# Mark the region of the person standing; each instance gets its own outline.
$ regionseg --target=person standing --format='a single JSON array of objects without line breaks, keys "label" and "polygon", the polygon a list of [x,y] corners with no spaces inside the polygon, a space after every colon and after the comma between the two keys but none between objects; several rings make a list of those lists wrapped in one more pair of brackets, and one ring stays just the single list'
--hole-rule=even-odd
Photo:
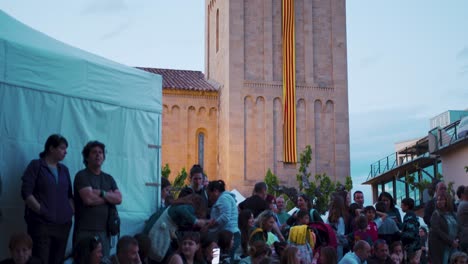
[{"label": "person standing", "polygon": [[232,249],[230,249],[229,255],[232,260],[234,259],[234,254],[237,249],[240,245],[241,240],[241,236],[240,231],[238,227],[238,213],[235,195],[225,190],[225,183],[221,179],[216,181],[210,181],[208,185],[208,193],[210,201],[213,205],[211,209],[211,213],[210,215],[212,220],[210,227],[209,232],[214,233],[218,233],[223,230],[230,231],[233,235],[233,244]]},{"label": "person standing", "polygon": [[463,194],[461,195],[462,199],[458,206],[457,215],[457,220],[460,230],[459,239],[460,237],[460,249],[464,252],[468,254],[468,187],[465,187],[464,190]]},{"label": "person standing", "polygon": [[436,209],[432,215],[430,222],[431,224],[429,235],[429,256],[433,264],[434,263],[447,263],[452,252],[459,247],[459,240],[457,239],[458,233],[458,226],[455,214],[453,211],[453,202],[451,196],[445,192],[437,195],[436,198]]},{"label": "person standing", "polygon": [[32,255],[41,259],[44,264],[63,262],[74,210],[73,205],[73,196],[70,177],[68,168],[64,165],[60,163],[65,157],[67,153],[68,142],[65,138],[57,134],[50,135],[45,144],[43,151],[39,154],[40,158],[31,161],[23,174],[21,191],[22,197],[26,204],[25,213],[25,218],[28,233],[31,237],[33,242],[33,246]]},{"label": "person standing", "polygon": [[428,201],[425,205],[424,210],[424,214],[423,219],[426,225],[430,228],[431,224],[430,220],[433,213],[436,208],[436,204],[437,202],[435,197],[439,195],[444,194],[447,192],[447,187],[445,183],[441,181],[440,181],[436,183],[435,188],[435,194],[434,198]]},{"label": "person standing", "polygon": [[[194,193],[200,195],[204,204],[207,208],[211,208],[210,207],[208,200],[208,195],[204,185],[204,179],[207,178],[203,173],[203,169],[200,165],[196,164],[194,165],[193,165],[190,171],[190,181],[191,181],[190,185],[183,188],[180,192],[178,198],[182,198],[183,197]],[[207,216],[209,216],[209,211],[207,211]]]},{"label": "person standing", "polygon": [[102,165],[105,160],[105,145],[98,141],[89,141],[83,149],[82,154],[84,163],[86,168],[78,172],[75,177],[74,183],[76,216],[75,215],[74,242],[75,243],[83,238],[98,236],[102,242],[103,256],[108,258],[110,250],[110,236],[107,229],[107,221],[111,205],[116,205],[122,203],[122,196],[113,177],[101,170]]},{"label": "person standing", "polygon": [[269,206],[267,202],[266,203],[267,189],[268,188],[265,182],[257,182],[254,186],[253,195],[244,200],[243,202],[239,203],[238,207],[242,210],[247,209],[251,210],[255,218],[261,213],[264,211],[269,210]]},{"label": "person standing", "polygon": [[358,190],[354,192],[353,197],[354,201],[358,206],[359,209],[363,209],[364,207],[364,196],[362,191]]}]

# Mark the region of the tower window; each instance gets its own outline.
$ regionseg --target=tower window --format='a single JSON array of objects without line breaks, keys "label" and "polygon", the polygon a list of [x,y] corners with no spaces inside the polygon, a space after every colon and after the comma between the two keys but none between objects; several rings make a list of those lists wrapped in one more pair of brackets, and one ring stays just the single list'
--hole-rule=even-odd
[{"label": "tower window", "polygon": [[218,52],[219,48],[219,9],[217,9],[216,14],[216,52]]},{"label": "tower window", "polygon": [[200,167],[204,167],[204,146],[205,136],[203,132],[199,132],[198,135],[198,164],[202,166]]}]

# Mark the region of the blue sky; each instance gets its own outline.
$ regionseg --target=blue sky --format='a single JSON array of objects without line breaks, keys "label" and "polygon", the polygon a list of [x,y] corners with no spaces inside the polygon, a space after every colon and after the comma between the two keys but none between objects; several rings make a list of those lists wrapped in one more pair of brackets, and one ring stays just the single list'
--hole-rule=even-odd
[{"label": "blue sky", "polygon": [[[462,0],[441,1],[405,0],[382,1],[368,0],[347,0],[348,77],[352,176],[356,188],[364,189],[370,199],[370,189],[357,185],[366,179],[371,163],[394,152],[394,142],[425,136],[429,128],[429,119],[447,110],[468,109],[468,15],[468,1]],[[0,0],[0,8],[24,23],[53,37],[74,46],[130,66],[141,66],[204,71],[204,0],[167,0],[83,0],[69,1],[49,0],[37,1],[15,0]]]}]

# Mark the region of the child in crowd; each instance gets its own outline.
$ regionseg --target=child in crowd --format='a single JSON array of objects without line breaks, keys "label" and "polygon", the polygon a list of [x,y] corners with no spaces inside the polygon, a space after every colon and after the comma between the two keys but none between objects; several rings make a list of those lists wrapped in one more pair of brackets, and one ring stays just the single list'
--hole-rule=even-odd
[{"label": "child in crowd", "polygon": [[373,241],[371,236],[367,229],[368,225],[368,220],[367,216],[363,215],[359,215],[356,220],[356,224],[357,230],[354,231],[348,235],[348,238],[351,243],[350,248],[353,248],[355,243],[360,240],[363,240],[367,242],[372,246],[373,245]]},{"label": "child in crowd", "polygon": [[364,214],[366,215],[368,222],[367,231],[370,236],[371,236],[372,242],[374,242],[378,240],[378,228],[381,226],[383,219],[386,219],[386,214],[381,212],[379,212],[379,218],[376,218],[376,213],[377,215],[376,209],[372,206],[366,206],[364,209]]},{"label": "child in crowd", "polygon": [[419,234],[419,228],[420,226],[418,218],[413,210],[415,204],[413,198],[406,198],[401,201],[401,207],[405,215],[403,219],[401,238],[402,243],[406,254],[406,259],[408,263],[419,263],[421,254],[421,246]]},{"label": "child in crowd", "polygon": [[467,264],[468,260],[468,257],[466,253],[462,252],[456,252],[452,254],[450,258],[450,264]]},{"label": "child in crowd", "polygon": [[313,249],[315,246],[316,238],[314,232],[308,227],[309,221],[309,212],[306,210],[300,210],[297,214],[297,219],[298,225],[291,227],[288,240],[291,244],[297,247],[301,256],[301,260],[305,263],[311,263],[313,258]]}]

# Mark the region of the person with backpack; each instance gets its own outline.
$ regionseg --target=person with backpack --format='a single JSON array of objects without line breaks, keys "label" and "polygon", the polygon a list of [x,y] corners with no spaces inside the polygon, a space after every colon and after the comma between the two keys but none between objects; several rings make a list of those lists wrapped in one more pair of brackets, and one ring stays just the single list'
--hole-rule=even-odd
[{"label": "person with backpack", "polygon": [[203,228],[210,224],[210,220],[204,219],[206,215],[206,207],[202,200],[201,196],[197,194],[191,194],[175,200],[162,214],[156,222],[151,228],[149,232],[149,236],[151,240],[151,247],[149,256],[152,260],[165,263],[165,257],[172,253],[170,245],[172,240],[176,240],[175,234],[179,231],[194,231],[195,228]]},{"label": "person with backpack", "polygon": [[260,214],[257,218],[256,222],[256,226],[250,234],[249,237],[249,245],[252,245],[256,241],[260,240],[264,241],[267,245],[271,246],[275,242],[280,240],[272,233],[273,228],[276,223],[276,220],[274,212],[267,210]]},{"label": "person with backpack", "polygon": [[109,229],[108,220],[112,212],[116,212],[115,206],[122,203],[122,195],[118,188],[117,184],[113,177],[101,170],[106,156],[105,145],[98,141],[89,141],[82,150],[83,162],[87,167],[77,173],[74,180],[75,202],[76,213],[75,217],[74,234],[74,245],[83,238],[97,236],[101,239],[104,257],[108,257],[110,253],[110,240],[112,235]]},{"label": "person with backpack", "polygon": [[316,237],[312,229],[308,227],[309,221],[309,212],[305,210],[301,210],[297,213],[298,225],[292,226],[289,233],[288,242],[298,248],[301,256],[301,260],[305,263],[311,263],[314,257],[313,250],[315,246],[316,241]]}]

